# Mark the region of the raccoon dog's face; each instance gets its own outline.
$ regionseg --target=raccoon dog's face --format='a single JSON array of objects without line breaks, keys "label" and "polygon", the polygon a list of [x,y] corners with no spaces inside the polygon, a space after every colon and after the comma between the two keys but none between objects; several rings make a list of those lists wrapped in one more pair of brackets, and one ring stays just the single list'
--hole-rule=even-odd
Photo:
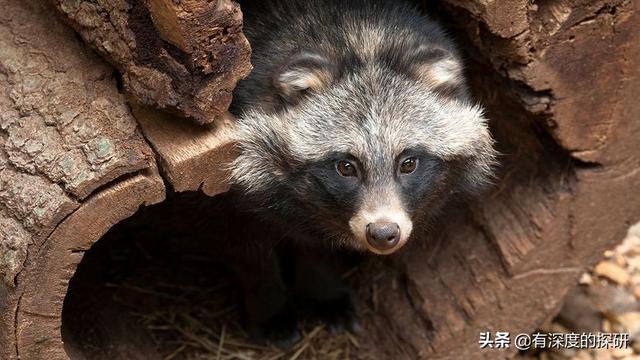
[{"label": "raccoon dog's face", "polygon": [[288,227],[294,236],[321,235],[348,247],[388,255],[406,244],[416,224],[425,224],[442,206],[453,193],[476,191],[489,178],[494,155],[491,137],[481,110],[467,101],[458,63],[455,58],[439,50],[428,61],[410,60],[401,70],[384,61],[359,61],[353,58],[338,60],[313,52],[299,52],[279,68],[273,83],[282,102],[276,109],[247,111],[241,118],[238,140],[241,154],[233,165],[232,182]]}]

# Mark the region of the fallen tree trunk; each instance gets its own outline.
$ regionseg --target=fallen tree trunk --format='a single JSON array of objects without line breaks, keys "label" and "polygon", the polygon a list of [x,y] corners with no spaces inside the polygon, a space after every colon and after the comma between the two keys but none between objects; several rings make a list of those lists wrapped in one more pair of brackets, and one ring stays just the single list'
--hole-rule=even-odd
[{"label": "fallen tree trunk", "polygon": [[[155,153],[145,140],[122,95],[118,92],[112,69],[78,41],[73,32],[52,15],[52,7],[40,1],[2,1],[3,11],[0,15],[0,159],[0,358],[9,359],[67,358],[60,334],[62,309],[68,283],[85,252],[115,224],[133,215],[139,207],[163,201],[165,186],[157,171]],[[225,143],[225,139],[214,130],[188,131],[192,139],[200,139],[201,145],[180,147],[189,151],[187,156],[211,166],[220,156],[206,148],[223,149],[217,141]],[[211,194],[225,187],[208,178],[205,186]],[[196,191],[203,181],[192,180],[182,188]],[[174,137],[183,139],[187,136],[174,132]],[[160,121],[148,126],[162,126]]]},{"label": "fallen tree trunk", "polygon": [[84,49],[69,30],[51,15],[51,9],[37,1],[3,1],[0,17],[0,125],[0,259],[0,271],[3,280],[0,286],[0,357],[10,359],[65,358],[59,333],[61,312],[67,284],[86,249],[114,224],[132,214],[140,205],[158,202],[164,198],[164,187],[155,169],[153,153],[142,137],[111,77],[112,70]]},{"label": "fallen tree trunk", "polygon": [[[495,189],[476,204],[449,211],[446,224],[398,255],[365,269],[360,290],[366,310],[365,335],[357,340],[384,358],[495,358],[513,354],[515,349],[478,351],[480,331],[531,332],[556,313],[567,290],[640,215],[640,198],[629,196],[629,189],[640,187],[640,105],[634,97],[640,93],[640,14],[635,1],[601,1],[491,2],[472,0],[447,0],[441,3],[424,2],[424,10],[442,15],[469,50],[469,73],[476,96],[486,105],[502,157],[502,165]],[[83,38],[122,73],[125,87],[132,98],[130,113],[111,68],[80,44],[71,31],[52,15],[51,8],[38,0],[4,0],[0,23],[0,276],[0,355],[4,358],[66,358],[60,333],[62,305],[69,282],[85,252],[115,224],[133,215],[139,206],[164,200],[165,183],[176,191],[202,191],[212,196],[226,190],[224,165],[234,156],[229,134],[233,120],[227,117],[203,128],[162,113],[149,105],[206,123],[226,112],[232,87],[248,72],[248,46],[243,42],[237,5],[231,2],[181,1],[53,1]],[[196,14],[235,14],[231,16],[208,17],[206,22]],[[153,40],[142,47],[139,39]],[[232,42],[218,41],[228,35]]]}]

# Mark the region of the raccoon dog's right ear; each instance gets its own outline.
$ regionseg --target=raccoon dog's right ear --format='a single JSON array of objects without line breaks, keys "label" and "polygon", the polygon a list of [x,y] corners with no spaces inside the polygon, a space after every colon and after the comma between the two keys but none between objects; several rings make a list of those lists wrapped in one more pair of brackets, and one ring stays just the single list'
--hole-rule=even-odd
[{"label": "raccoon dog's right ear", "polygon": [[462,69],[462,65],[456,56],[449,50],[443,48],[424,45],[419,47],[414,56],[416,65],[415,72],[418,78],[431,88],[445,93],[458,91],[463,84]]},{"label": "raccoon dog's right ear", "polygon": [[289,58],[286,63],[281,66],[273,78],[273,82],[275,87],[284,100],[290,103],[295,103],[307,92],[320,90],[327,86],[331,82],[334,66],[326,57],[314,52],[302,51]]}]

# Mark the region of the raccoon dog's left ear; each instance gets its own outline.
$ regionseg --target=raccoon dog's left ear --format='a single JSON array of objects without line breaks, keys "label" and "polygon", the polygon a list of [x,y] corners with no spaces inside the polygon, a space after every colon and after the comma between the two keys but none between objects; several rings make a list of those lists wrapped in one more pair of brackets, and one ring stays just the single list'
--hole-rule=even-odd
[{"label": "raccoon dog's left ear", "polygon": [[463,86],[463,80],[462,65],[456,56],[449,50],[439,47],[433,47],[422,44],[416,53],[414,64],[417,64],[414,70],[418,78],[424,82],[431,88],[435,90],[448,92],[456,90]]},{"label": "raccoon dog's left ear", "polygon": [[274,85],[280,94],[287,102],[294,103],[308,91],[317,91],[327,86],[331,81],[334,68],[333,64],[324,56],[314,52],[303,51],[296,54],[289,58],[287,62],[283,65],[275,75],[273,79]]}]

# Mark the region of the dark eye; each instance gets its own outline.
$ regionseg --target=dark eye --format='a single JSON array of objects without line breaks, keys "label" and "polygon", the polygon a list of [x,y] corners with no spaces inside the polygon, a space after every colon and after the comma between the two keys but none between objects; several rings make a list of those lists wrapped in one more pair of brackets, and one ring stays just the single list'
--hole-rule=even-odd
[{"label": "dark eye", "polygon": [[356,166],[352,163],[348,161],[345,160],[341,160],[336,163],[336,168],[339,174],[345,177],[356,177],[357,175],[357,171]]},{"label": "dark eye", "polygon": [[418,159],[414,157],[409,157],[401,162],[399,170],[401,174],[408,174],[412,173],[416,170],[418,162]]}]

